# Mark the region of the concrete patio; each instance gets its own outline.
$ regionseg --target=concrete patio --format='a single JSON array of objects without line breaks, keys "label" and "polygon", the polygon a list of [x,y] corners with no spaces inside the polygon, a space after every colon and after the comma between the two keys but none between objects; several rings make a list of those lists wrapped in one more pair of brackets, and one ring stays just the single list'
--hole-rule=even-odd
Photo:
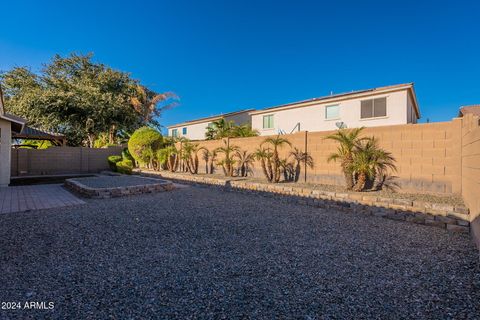
[{"label": "concrete patio", "polygon": [[64,189],[61,184],[46,184],[44,185],[34,185],[24,186],[4,187],[0,188],[0,213],[2,214],[28,211],[33,210],[45,209],[63,207],[84,204],[85,202]]}]

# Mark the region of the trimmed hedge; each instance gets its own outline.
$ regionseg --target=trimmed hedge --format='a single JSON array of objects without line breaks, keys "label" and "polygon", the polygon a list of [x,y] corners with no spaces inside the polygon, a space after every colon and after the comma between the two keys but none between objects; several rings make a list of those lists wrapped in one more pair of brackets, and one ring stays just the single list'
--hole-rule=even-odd
[{"label": "trimmed hedge", "polygon": [[133,169],[133,163],[131,160],[125,159],[121,161],[116,163],[117,170],[119,173],[126,174],[131,174]]},{"label": "trimmed hedge", "polygon": [[115,172],[117,171],[117,163],[121,161],[122,161],[122,156],[114,155],[110,156],[107,159],[110,169]]},{"label": "trimmed hedge", "polygon": [[162,147],[163,143],[163,138],[161,134],[156,130],[152,128],[148,127],[142,127],[134,132],[130,138],[128,142],[128,150],[132,157],[139,163],[144,165],[146,164],[148,165],[153,159],[156,150]]}]

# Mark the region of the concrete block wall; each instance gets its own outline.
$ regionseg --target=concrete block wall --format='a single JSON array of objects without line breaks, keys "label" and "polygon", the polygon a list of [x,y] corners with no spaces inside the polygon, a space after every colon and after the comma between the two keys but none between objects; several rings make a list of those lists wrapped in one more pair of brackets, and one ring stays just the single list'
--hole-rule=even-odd
[{"label": "concrete block wall", "polygon": [[[422,124],[413,124],[368,128],[363,131],[364,136],[375,136],[383,148],[392,153],[396,160],[398,182],[401,187],[400,191],[409,192],[421,192],[451,194],[462,194],[461,168],[462,162],[461,152],[462,148],[462,119],[455,119],[449,122]],[[282,136],[291,142],[293,146],[303,151],[306,149],[314,160],[314,169],[306,169],[306,182],[339,185],[344,185],[344,180],[339,163],[327,162],[328,155],[335,151],[338,145],[335,141],[324,139],[328,135],[336,131],[327,131],[325,132],[300,132]],[[229,139],[229,143],[249,152],[254,152],[267,137],[234,138]],[[199,141],[200,145],[210,150],[222,145],[222,141]],[[255,176],[262,177],[260,164],[255,161],[253,171]],[[282,157],[288,156],[291,148],[287,146],[279,150]],[[302,168],[300,181],[305,182],[305,168]],[[205,172],[202,159],[200,161],[200,174]]]},{"label": "concrete block wall", "polygon": [[111,155],[120,155],[123,147],[113,147],[97,149],[78,147],[50,147],[52,148],[38,150],[34,149],[13,149],[11,156],[11,176],[22,176],[45,175],[98,172],[104,170],[109,170],[107,161],[107,157]]},{"label": "concrete block wall", "polygon": [[480,117],[469,114],[468,113],[462,120],[461,133],[462,131],[461,147],[461,172],[462,194],[466,205],[470,208],[471,226],[472,233],[478,247],[480,248]]}]

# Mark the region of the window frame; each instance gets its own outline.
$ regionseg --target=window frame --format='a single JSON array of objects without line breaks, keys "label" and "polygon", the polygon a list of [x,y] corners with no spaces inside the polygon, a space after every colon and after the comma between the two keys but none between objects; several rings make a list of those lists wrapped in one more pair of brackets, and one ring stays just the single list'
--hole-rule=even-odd
[{"label": "window frame", "polygon": [[[387,96],[383,97],[366,99],[360,101],[360,120],[380,119],[384,118],[388,118],[387,105]],[[379,99],[384,99],[385,101],[385,115],[383,115],[375,116],[375,100],[381,100]],[[362,103],[365,101],[372,101],[372,116],[368,117],[362,117]]]},{"label": "window frame", "polygon": [[[325,110],[324,119],[328,121],[329,120],[336,120],[340,119],[340,104],[336,104],[332,105],[329,105],[325,106]],[[337,115],[334,117],[329,118],[327,115],[328,115],[327,111],[329,107],[330,108],[332,107],[337,107]]]},{"label": "window frame", "polygon": [[[269,114],[267,115],[263,115],[262,120],[262,128],[265,130],[270,130],[275,128],[274,121],[274,114]],[[266,127],[265,124],[265,120],[268,116],[268,119],[271,119],[271,121],[268,121],[268,124],[271,126]]]},{"label": "window frame", "polygon": [[182,135],[186,135],[187,133],[187,127],[183,127],[182,130]]},{"label": "window frame", "polygon": [[176,137],[174,138],[178,137],[178,128],[174,128],[176,129],[172,129],[171,134],[172,132],[172,137]]}]

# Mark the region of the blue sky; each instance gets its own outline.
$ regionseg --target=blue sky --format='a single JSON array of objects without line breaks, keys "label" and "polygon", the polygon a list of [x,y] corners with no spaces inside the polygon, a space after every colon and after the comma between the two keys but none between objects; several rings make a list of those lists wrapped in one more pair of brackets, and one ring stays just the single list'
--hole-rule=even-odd
[{"label": "blue sky", "polygon": [[94,52],[96,60],[128,72],[156,91],[173,91],[181,97],[181,103],[177,108],[165,112],[161,119],[163,125],[245,108],[261,108],[324,95],[414,81],[423,121],[446,121],[456,116],[459,106],[480,103],[480,46],[479,1],[285,1],[21,1],[3,2],[0,23],[0,70],[7,70],[14,66],[29,66],[35,71],[54,54],[83,53]]}]

